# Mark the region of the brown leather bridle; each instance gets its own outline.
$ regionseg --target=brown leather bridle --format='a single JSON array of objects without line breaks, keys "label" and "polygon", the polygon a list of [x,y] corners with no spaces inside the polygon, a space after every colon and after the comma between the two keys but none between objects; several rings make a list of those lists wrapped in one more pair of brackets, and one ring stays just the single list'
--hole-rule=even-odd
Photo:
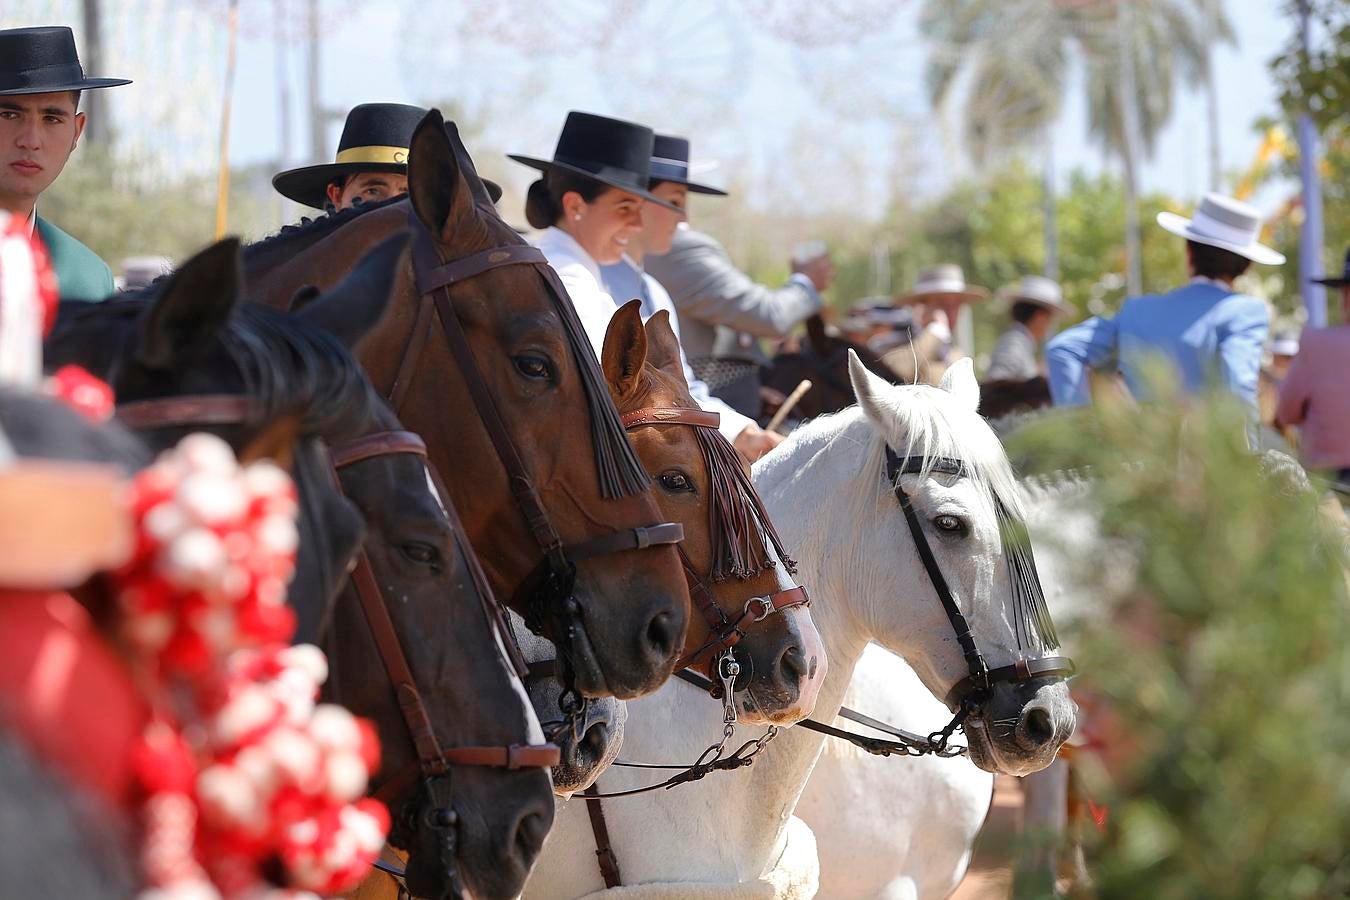
[{"label": "brown leather bridle", "polygon": [[[461,765],[511,769],[548,768],[559,763],[560,753],[555,744],[467,746],[443,748],[438,741],[423,699],[410,668],[364,547],[359,552],[351,579],[385,667],[418,758],[397,772],[376,793],[376,797],[391,805],[419,779],[448,777],[450,765]],[[427,457],[426,445],[418,435],[407,431],[386,431],[374,433],[329,451],[335,481],[342,490],[337,471],[347,466],[386,455],[407,454],[419,457],[427,469],[454,532],[491,627],[502,637],[505,646],[514,648],[476,557],[458,537],[465,533]],[[517,652],[507,654],[510,667],[520,676],[524,676],[524,664]]]},{"label": "brown leather bridle", "polygon": [[[526,626],[561,644],[569,643],[576,629],[585,628],[580,606],[573,595],[577,562],[609,554],[679,543],[684,538],[682,525],[671,522],[621,529],[574,544],[564,544],[553,524],[475,358],[450,298],[452,287],[503,266],[528,265],[536,269],[558,297],[560,314],[574,316],[566,290],[540,250],[527,244],[500,246],[451,261],[442,260],[436,240],[414,211],[408,212],[412,238],[412,260],[416,286],[421,298],[413,331],[387,398],[396,414],[406,397],[433,318],[439,319],[448,347],[467,386],[469,396],[507,474],[513,498],[543,558],[544,578],[540,589],[532,595],[525,611]],[[567,653],[562,653],[565,692],[575,695],[567,702],[579,702]]]},{"label": "brown leather bridle", "polygon": [[[748,599],[740,613],[733,620],[719,605],[709,583],[709,577],[697,572],[681,546],[679,551],[691,588],[691,593],[710,630],[710,637],[695,649],[682,655],[676,665],[677,671],[689,667],[702,668],[710,665],[712,661],[729,653],[745,636],[749,628],[773,615],[798,606],[810,606],[810,599],[805,587],[799,586]],[[721,414],[696,409],[673,407],[646,407],[623,414],[621,418],[626,430],[675,424],[705,429],[717,434]]]}]

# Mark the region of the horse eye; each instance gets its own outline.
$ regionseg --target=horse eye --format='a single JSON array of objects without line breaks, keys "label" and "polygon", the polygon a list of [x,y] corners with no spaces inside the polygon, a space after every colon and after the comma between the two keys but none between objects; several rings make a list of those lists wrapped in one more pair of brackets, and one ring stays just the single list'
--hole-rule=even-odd
[{"label": "horse eye", "polygon": [[439,553],[435,548],[427,544],[411,542],[400,545],[401,552],[412,562],[427,565],[439,562]]},{"label": "horse eye", "polygon": [[953,533],[961,533],[965,531],[964,523],[956,516],[948,514],[938,515],[933,521],[936,527],[940,530]]},{"label": "horse eye", "polygon": [[547,358],[535,355],[520,355],[512,357],[512,362],[518,372],[527,378],[539,380],[552,380],[552,369]]},{"label": "horse eye", "polygon": [[694,487],[692,481],[686,474],[673,468],[662,474],[659,479],[663,489],[670,493],[694,492]]}]

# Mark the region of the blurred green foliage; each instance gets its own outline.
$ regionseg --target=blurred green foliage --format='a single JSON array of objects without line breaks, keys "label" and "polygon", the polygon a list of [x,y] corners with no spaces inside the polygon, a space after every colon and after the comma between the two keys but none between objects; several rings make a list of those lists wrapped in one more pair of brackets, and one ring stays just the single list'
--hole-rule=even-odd
[{"label": "blurred green foliage", "polygon": [[1108,723],[1094,722],[1113,762],[1090,779],[1097,800],[1109,808],[1104,832],[1089,834],[1088,866],[1101,898],[1329,898],[1350,896],[1350,715],[1350,626],[1347,615],[1345,531],[1319,512],[1317,495],[1288,457],[1255,457],[1244,446],[1244,411],[1223,395],[1187,403],[1174,395],[1166,402],[1140,407],[1107,404],[1026,424],[1009,442],[1024,467],[1048,471],[1074,466],[1090,472],[1090,494],[1105,541],[1128,547],[1135,564],[1123,592],[1105,596],[1104,556],[1081,560],[1079,595],[1092,605],[1069,643],[1082,673],[1074,688],[1094,692],[1110,711]]}]

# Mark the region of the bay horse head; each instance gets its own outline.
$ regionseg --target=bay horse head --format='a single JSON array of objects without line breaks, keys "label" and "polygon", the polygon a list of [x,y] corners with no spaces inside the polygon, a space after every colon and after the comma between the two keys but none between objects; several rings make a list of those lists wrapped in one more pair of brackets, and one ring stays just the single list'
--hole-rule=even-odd
[{"label": "bay horse head", "polygon": [[608,326],[602,357],[605,376],[640,459],[655,483],[663,516],[683,525],[685,537],[679,548],[697,615],[691,617],[680,662],[704,672],[720,693],[724,678],[734,685],[738,717],[750,724],[791,724],[810,715],[828,666],[821,638],[810,617],[808,595],[793,580],[795,565],[785,551],[751,481],[749,467],[717,428],[717,414],[703,412],[688,390],[678,339],[664,309],[642,323],[639,301],[632,300],[617,311]]},{"label": "bay horse head", "polygon": [[413,231],[413,262],[395,273],[393,309],[361,346],[360,361],[406,426],[422,436],[477,549],[494,593],[556,644],[577,690],[588,696],[634,697],[654,691],[674,669],[689,613],[688,591],[673,543],[678,537],[676,526],[662,526],[646,474],[631,451],[593,354],[564,290],[541,256],[497,216],[455,130],[434,111],[416,128],[409,150],[409,197],[307,226],[258,245],[245,259],[251,284],[270,305],[283,306],[306,284],[325,286],[337,280],[367,248],[395,233]]}]

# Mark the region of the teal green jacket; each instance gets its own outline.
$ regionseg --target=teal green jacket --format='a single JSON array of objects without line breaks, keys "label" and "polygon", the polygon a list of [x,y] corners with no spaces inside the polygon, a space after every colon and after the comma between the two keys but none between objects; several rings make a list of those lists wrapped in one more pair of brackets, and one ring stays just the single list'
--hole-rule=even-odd
[{"label": "teal green jacket", "polygon": [[79,241],[39,216],[36,220],[36,231],[44,243],[49,254],[57,277],[60,299],[98,302],[105,299],[114,293],[114,283],[110,268],[101,258]]}]

